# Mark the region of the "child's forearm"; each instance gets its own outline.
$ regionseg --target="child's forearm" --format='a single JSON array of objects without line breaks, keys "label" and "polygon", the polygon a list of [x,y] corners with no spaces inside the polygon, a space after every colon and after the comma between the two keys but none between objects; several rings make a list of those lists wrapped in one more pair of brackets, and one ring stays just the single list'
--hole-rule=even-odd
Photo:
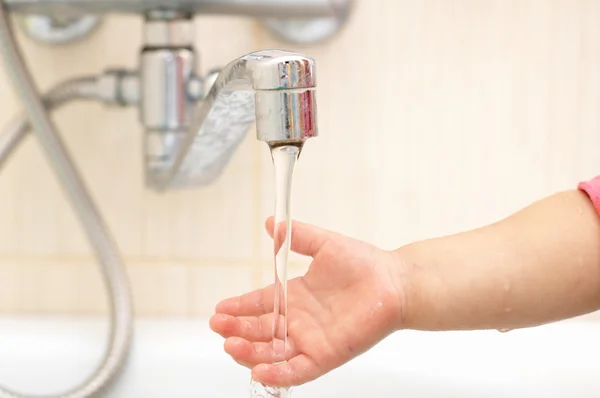
[{"label": "child's forearm", "polygon": [[600,219],[586,194],[578,191],[570,191],[549,197],[498,223],[476,230],[452,236],[416,243],[398,250],[398,256],[409,268],[407,283],[402,283],[406,288],[406,302],[403,327],[422,330],[497,329],[532,326],[588,313],[600,308]]}]

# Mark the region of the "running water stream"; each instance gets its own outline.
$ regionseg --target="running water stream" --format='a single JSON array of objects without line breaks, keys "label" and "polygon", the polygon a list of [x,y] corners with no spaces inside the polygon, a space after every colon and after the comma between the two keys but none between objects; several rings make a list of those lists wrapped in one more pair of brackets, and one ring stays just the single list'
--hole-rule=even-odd
[{"label": "running water stream", "polygon": [[[291,217],[291,196],[293,175],[302,145],[283,145],[271,147],[271,152],[274,168],[275,179],[274,254],[274,271],[275,277],[273,327],[273,336],[271,349],[274,357],[282,354],[275,352],[278,347],[281,351],[281,344],[277,347],[276,342],[283,342],[283,359],[287,358],[285,351],[287,347],[287,265],[290,248],[292,230]],[[291,392],[289,388],[278,388],[266,386],[252,379],[250,389],[252,398],[290,398]]]}]

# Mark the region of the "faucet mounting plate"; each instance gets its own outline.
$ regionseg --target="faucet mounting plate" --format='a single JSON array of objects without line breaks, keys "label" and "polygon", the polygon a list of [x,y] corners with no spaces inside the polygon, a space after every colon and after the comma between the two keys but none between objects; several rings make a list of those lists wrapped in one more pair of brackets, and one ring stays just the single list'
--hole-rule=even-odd
[{"label": "faucet mounting plate", "polygon": [[61,18],[42,15],[20,15],[17,19],[22,29],[28,36],[37,41],[49,44],[65,44],[81,40],[85,38],[96,30],[102,21],[100,17],[96,15],[86,15],[75,17]]},{"label": "faucet mounting plate", "polygon": [[302,45],[318,43],[329,39],[339,32],[344,25],[345,19],[341,19],[336,16],[331,18],[307,19],[268,19],[263,21],[263,25],[274,35],[285,42]]},{"label": "faucet mounting plate", "polygon": [[318,43],[330,39],[342,29],[350,15],[355,0],[331,0],[331,5],[333,9],[333,15],[327,17],[302,19],[298,18],[269,18],[263,20],[263,24],[270,32],[284,41],[301,45]]}]

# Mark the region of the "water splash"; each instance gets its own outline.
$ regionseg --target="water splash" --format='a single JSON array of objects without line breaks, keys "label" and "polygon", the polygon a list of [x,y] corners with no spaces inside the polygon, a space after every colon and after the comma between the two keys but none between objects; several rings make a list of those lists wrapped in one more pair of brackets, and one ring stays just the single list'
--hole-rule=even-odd
[{"label": "water splash", "polygon": [[291,398],[291,390],[287,388],[278,388],[274,387],[266,386],[254,380],[251,380],[250,389],[250,394],[252,398]]}]

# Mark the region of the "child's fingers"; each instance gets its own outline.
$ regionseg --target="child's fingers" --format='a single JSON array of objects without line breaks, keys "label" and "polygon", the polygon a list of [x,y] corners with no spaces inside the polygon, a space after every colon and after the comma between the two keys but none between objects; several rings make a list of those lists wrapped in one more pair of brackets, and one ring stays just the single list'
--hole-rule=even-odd
[{"label": "child's fingers", "polygon": [[267,385],[278,387],[284,387],[297,386],[306,383],[315,379],[323,373],[312,359],[305,355],[301,354],[293,357],[289,361],[273,364],[262,363],[256,366],[252,370],[252,376],[255,380]]},{"label": "child's fingers", "polygon": [[[292,233],[291,250],[300,254],[315,257],[321,248],[334,234],[331,232],[315,226],[295,221],[292,222]],[[270,236],[274,238],[274,217],[269,217],[266,222],[266,229]],[[278,239],[275,240],[280,244],[283,240],[286,234],[286,224],[279,225],[278,232]]]},{"label": "child's fingers", "polygon": [[[233,337],[226,340],[224,346],[225,351],[239,363],[243,363],[246,367],[255,366],[261,363],[275,363],[284,361],[283,340],[275,340],[273,349],[273,343],[258,342],[252,343],[247,340],[237,337]],[[292,344],[288,343],[286,355],[288,359],[298,355]]]},{"label": "child's fingers", "polygon": [[[273,322],[274,316],[271,312],[257,317],[235,317],[224,314],[218,314],[213,316],[210,320],[210,325],[211,329],[225,338],[234,337],[240,337],[252,342],[270,342],[273,338]],[[283,339],[284,317],[279,315],[279,323],[276,338]]]},{"label": "child's fingers", "polygon": [[215,312],[234,316],[258,316],[273,311],[274,303],[274,286],[273,285],[257,290],[238,297],[234,297],[224,300],[217,304]]}]

